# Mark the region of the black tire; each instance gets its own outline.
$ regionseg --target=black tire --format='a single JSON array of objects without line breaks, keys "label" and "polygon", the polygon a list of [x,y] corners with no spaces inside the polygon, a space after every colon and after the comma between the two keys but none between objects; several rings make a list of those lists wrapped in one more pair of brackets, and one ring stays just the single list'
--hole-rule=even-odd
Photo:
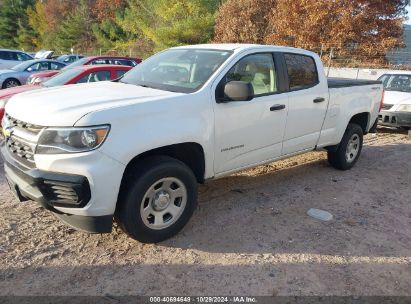
[{"label": "black tire", "polygon": [[[328,150],[328,160],[331,166],[337,169],[342,170],[349,170],[354,166],[358,159],[361,153],[363,144],[363,130],[359,125],[350,123],[347,128],[341,141],[336,150]],[[358,151],[355,157],[348,159],[346,155],[348,151],[350,139],[355,138],[357,135],[359,142],[358,147]]]},{"label": "black tire", "polygon": [[8,78],[10,79],[6,79],[3,83],[2,88],[4,89],[13,87],[18,86],[22,85],[21,84],[18,80],[13,78]]},{"label": "black tire", "polygon": [[[188,222],[197,206],[197,182],[192,170],[180,161],[170,157],[164,156],[154,156],[143,160],[138,163],[133,171],[126,178],[126,186],[121,189],[125,192],[120,194],[116,212],[115,218],[122,230],[134,239],[144,243],[155,243],[163,241],[177,234]],[[185,205],[180,214],[170,226],[156,230],[149,227],[144,222],[141,210],[147,202],[146,196],[149,190],[155,188],[156,183],[161,183],[160,181],[166,178],[175,178],[184,185],[186,196]],[[149,199],[150,208],[154,203],[155,199]],[[164,222],[164,215],[160,218]],[[175,204],[170,202],[174,199],[170,199],[169,204]]]}]

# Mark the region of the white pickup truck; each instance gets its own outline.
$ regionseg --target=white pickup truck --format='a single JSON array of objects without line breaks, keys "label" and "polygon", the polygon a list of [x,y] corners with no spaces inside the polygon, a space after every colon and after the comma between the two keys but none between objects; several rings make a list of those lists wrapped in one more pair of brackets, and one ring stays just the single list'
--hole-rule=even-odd
[{"label": "white pickup truck", "polygon": [[350,169],[356,162],[361,152],[364,134],[370,132],[376,123],[381,105],[383,87],[380,81],[327,80],[320,59],[316,54],[300,49],[258,45],[201,45],[172,48],[154,55],[114,82],[104,82],[32,91],[12,97],[7,104],[5,117],[2,123],[5,139],[2,149],[6,176],[12,190],[20,201],[35,200],[68,224],[78,229],[96,233],[110,233],[114,218],[123,230],[135,239],[144,242],[159,242],[176,234],[186,224],[196,208],[197,184],[232,174],[237,171],[317,149],[327,149],[330,164],[337,169]]}]

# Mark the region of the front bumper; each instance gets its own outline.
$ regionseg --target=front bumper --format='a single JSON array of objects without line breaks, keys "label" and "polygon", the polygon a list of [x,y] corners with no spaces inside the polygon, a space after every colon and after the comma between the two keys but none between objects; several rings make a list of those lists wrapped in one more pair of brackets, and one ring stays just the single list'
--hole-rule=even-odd
[{"label": "front bumper", "polygon": [[378,117],[380,125],[394,127],[411,127],[411,113],[409,112],[402,112],[388,111],[384,110],[380,112]]},{"label": "front bumper", "polygon": [[63,210],[82,210],[89,205],[91,198],[91,193],[89,180],[85,176],[70,174],[55,173],[41,170],[36,168],[30,169],[23,166],[20,163],[13,159],[3,143],[1,146],[1,155],[4,161],[4,166],[5,176],[11,190],[19,201],[23,201],[32,200],[38,203],[46,209],[52,212],[63,221],[69,225],[77,229],[93,233],[106,233],[111,232],[112,226],[113,215],[91,216],[78,215],[60,211]]}]

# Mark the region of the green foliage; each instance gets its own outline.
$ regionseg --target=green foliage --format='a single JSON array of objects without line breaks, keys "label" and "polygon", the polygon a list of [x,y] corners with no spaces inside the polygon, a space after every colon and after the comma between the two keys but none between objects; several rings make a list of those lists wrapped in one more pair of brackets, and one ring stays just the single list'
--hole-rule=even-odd
[{"label": "green foliage", "polygon": [[66,19],[62,21],[56,32],[54,44],[56,48],[56,50],[64,53],[70,51],[71,47],[75,49],[82,47],[87,47],[87,44],[93,43],[92,31],[91,27],[92,25],[92,21],[90,17],[87,4],[83,1],[78,5],[75,9]]},{"label": "green foliage", "polygon": [[137,35],[145,37],[153,42],[156,50],[160,50],[168,47],[188,44],[203,43],[207,42],[213,35],[215,12],[218,7],[219,0],[129,0],[124,17],[120,22],[124,31],[131,32]]},{"label": "green foliage", "polygon": [[1,0],[0,19],[0,47],[9,48],[13,48],[20,47],[19,43],[19,39],[17,39],[18,33],[20,31],[26,26],[27,21],[26,11],[27,7],[34,4],[34,0]]}]

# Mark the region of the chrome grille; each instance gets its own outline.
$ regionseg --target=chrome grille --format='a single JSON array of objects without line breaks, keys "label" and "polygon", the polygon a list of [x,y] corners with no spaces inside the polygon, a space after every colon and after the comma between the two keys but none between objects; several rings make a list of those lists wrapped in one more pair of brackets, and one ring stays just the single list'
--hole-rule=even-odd
[{"label": "chrome grille", "polygon": [[6,143],[9,150],[12,153],[18,157],[22,159],[31,163],[34,163],[34,147],[24,142],[17,138],[12,136],[12,137],[7,138]]},{"label": "chrome grille", "polygon": [[6,145],[8,150],[15,159],[21,163],[29,167],[35,167],[34,156],[35,150],[37,143],[39,134],[43,128],[32,124],[21,121],[10,116],[6,112],[5,117],[3,123],[3,127],[7,128],[9,134],[6,138]]}]

